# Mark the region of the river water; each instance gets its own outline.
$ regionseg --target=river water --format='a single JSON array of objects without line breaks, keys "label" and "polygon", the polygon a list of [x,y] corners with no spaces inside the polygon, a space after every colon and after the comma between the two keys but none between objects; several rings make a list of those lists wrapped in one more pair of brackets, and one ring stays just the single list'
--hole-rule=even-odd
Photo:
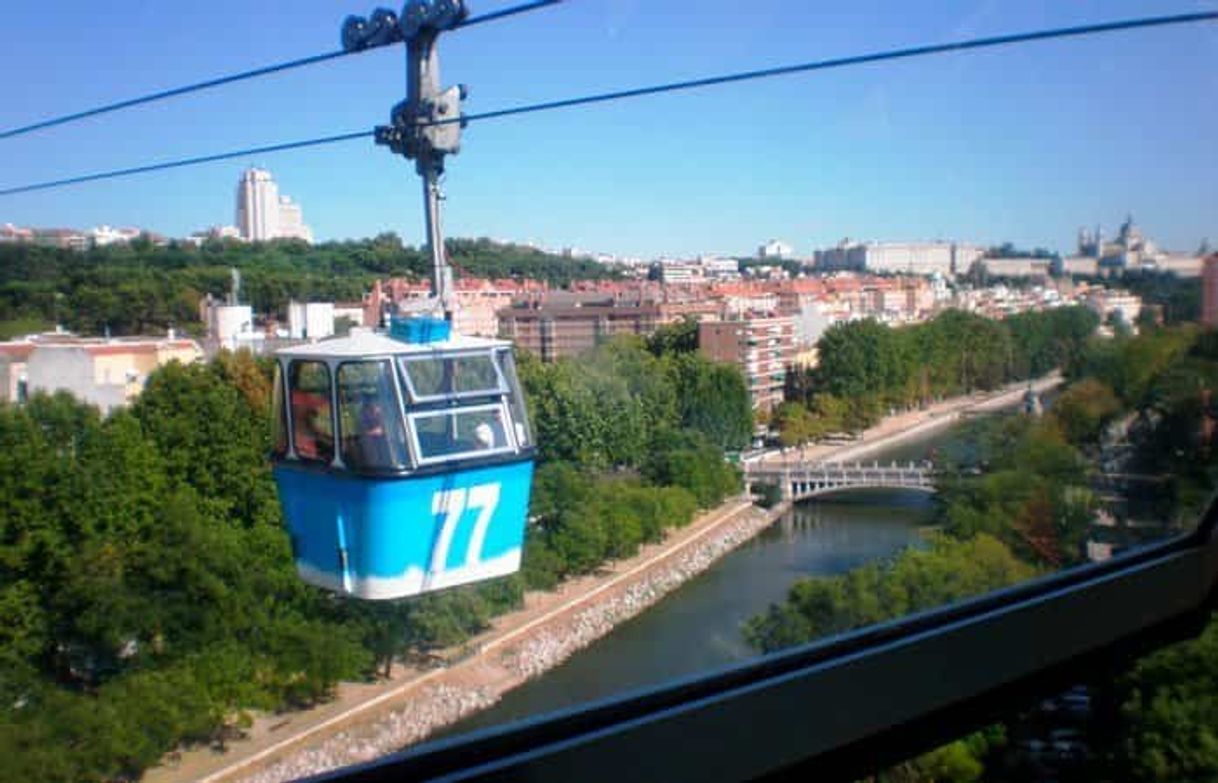
[{"label": "river water", "polygon": [[[762,532],[651,607],[546,674],[507,693],[497,705],[449,728],[444,735],[456,734],[570,706],[737,662],[758,654],[743,641],[741,625],[752,616],[783,600],[792,584],[803,576],[840,574],[866,562],[891,555],[922,540],[919,530],[931,520],[932,499],[920,492],[872,490],[846,493],[800,504]],[[959,426],[875,454],[874,460],[919,460],[955,443]]]}]

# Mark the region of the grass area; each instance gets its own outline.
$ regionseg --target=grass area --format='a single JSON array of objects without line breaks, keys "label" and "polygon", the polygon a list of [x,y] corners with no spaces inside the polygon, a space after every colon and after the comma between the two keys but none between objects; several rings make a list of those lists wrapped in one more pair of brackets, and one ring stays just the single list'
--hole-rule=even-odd
[{"label": "grass area", "polygon": [[36,318],[20,318],[10,320],[0,321],[0,340],[9,340],[29,334],[52,330],[54,325],[47,321]]}]

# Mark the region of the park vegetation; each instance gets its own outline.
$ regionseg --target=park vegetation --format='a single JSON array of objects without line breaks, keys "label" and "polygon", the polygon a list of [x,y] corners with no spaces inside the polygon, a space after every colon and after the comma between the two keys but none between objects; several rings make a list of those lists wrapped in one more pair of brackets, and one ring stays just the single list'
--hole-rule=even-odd
[{"label": "park vegetation", "polygon": [[302,583],[296,575],[268,464],[269,369],[246,354],[222,354],[209,364],[168,365],[153,373],[135,405],[106,416],[64,394],[34,396],[26,405],[0,408],[0,780],[64,781],[134,779],[175,747],[198,742],[221,746],[248,725],[253,711],[306,707],[331,697],[338,682],[385,675],[396,660],[422,662],[439,650],[459,646],[497,615],[520,606],[525,588],[550,588],[568,576],[593,572],[610,559],[627,557],[740,489],[739,475],[723,458],[723,449],[742,446],[752,422],[744,380],[734,368],[713,364],[660,339],[652,347],[636,340],[609,343],[578,359],[546,365],[522,355],[520,368],[541,449],[522,573],[506,578],[399,601],[370,603],[345,600]]},{"label": "park vegetation", "polygon": [[[1009,417],[976,423],[943,459],[944,475],[937,503],[937,530],[924,543],[884,562],[867,565],[839,576],[800,579],[791,587],[786,601],[751,619],[742,631],[753,647],[766,652],[952,602],[1080,561],[1097,505],[1088,479],[1121,443],[1133,450],[1127,469],[1171,475],[1160,534],[1195,523],[1218,483],[1213,392],[1218,386],[1218,334],[1179,325],[1111,339],[1069,337],[1043,341],[1045,362],[1055,357],[1071,381],[1043,418]],[[1092,753],[1078,779],[1218,780],[1218,684],[1212,663],[1218,658],[1218,623],[1212,622],[1199,638],[1151,655],[1120,676],[1097,684],[1096,721],[1105,728],[1092,736]],[[951,781],[1000,780],[1010,770],[1005,728],[999,724],[885,772],[882,778],[906,781]]]},{"label": "park vegetation", "polygon": [[[210,240],[199,246],[177,242],[159,246],[145,239],[80,251],[21,243],[0,244],[0,339],[45,329],[57,323],[84,335],[156,334],[172,326],[185,333],[202,334],[198,302],[208,294],[221,300],[230,290],[232,268],[241,271],[241,299],[258,313],[285,316],[289,301],[359,301],[376,279],[395,277],[424,279],[431,267],[424,248],[405,246],[396,234],[386,233],[370,239],[312,245],[296,240],[247,243],[234,240]],[[446,242],[449,256],[461,275],[545,281],[553,285],[568,285],[572,280],[612,278],[616,272],[591,260],[559,257],[526,247],[498,244],[485,239],[453,239]]]},{"label": "park vegetation", "polygon": [[787,402],[776,411],[775,420],[783,445],[791,446],[837,433],[855,433],[871,426],[893,410],[925,406],[951,396],[998,388],[1004,384],[1039,377],[1054,369],[1073,364],[1099,320],[1086,308],[1071,307],[1021,314],[999,321],[952,309],[925,323],[897,330],[871,320],[842,323],[830,327],[818,342],[819,364],[815,369],[788,375]]}]

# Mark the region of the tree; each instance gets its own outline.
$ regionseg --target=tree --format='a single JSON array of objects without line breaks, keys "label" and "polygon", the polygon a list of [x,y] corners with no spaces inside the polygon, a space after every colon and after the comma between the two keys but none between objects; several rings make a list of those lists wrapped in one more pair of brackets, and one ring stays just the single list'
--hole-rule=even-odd
[{"label": "tree", "polygon": [[669,366],[675,388],[681,426],[700,432],[722,450],[740,450],[747,446],[752,433],[752,409],[747,386],[739,369],[732,365],[711,362],[697,354],[684,354],[671,358]]},{"label": "tree", "polygon": [[265,454],[269,452],[269,432],[265,411],[260,419],[254,414],[238,389],[225,381],[216,368],[199,365],[184,366],[175,362],[163,367],[149,377],[145,390],[132,408],[133,413],[164,459],[170,482],[189,484],[197,491],[202,501],[214,507],[218,516],[244,524],[279,524],[279,512]]},{"label": "tree", "polygon": [[744,634],[749,643],[765,652],[775,651],[791,644],[868,625],[923,609],[931,608],[1028,579],[1035,571],[1017,559],[1006,546],[993,537],[983,534],[963,541],[941,535],[933,538],[927,549],[908,549],[890,562],[861,566],[841,576],[804,578],[792,585],[784,604],[771,606],[767,612],[753,618],[746,624]]},{"label": "tree", "polygon": [[1211,620],[1203,634],[1196,640],[1176,645],[1146,658],[1117,683],[1117,698],[1120,704],[1119,735],[1111,745],[1110,767],[1128,779],[1146,781],[1173,780],[1212,780],[1218,777],[1218,678],[1212,664],[1218,652],[1218,625]]},{"label": "tree", "polygon": [[1061,428],[1069,442],[1081,445],[1092,445],[1097,443],[1104,427],[1122,411],[1123,407],[1110,386],[1093,378],[1087,378],[1073,384],[1053,401],[1051,415]]},{"label": "tree", "polygon": [[779,406],[774,415],[773,426],[778,427],[780,443],[785,447],[791,447],[798,446],[816,438],[823,433],[817,426],[818,422],[803,404],[786,402]]},{"label": "tree", "polygon": [[677,322],[660,326],[647,340],[647,347],[656,357],[661,357],[694,352],[698,349],[698,321],[691,317],[686,317]]},{"label": "tree", "polygon": [[[1092,519],[1094,499],[1087,485],[1087,465],[1081,454],[1070,445],[1052,422],[1039,423],[1021,417],[982,424],[972,462],[953,466],[961,474],[941,480],[938,497],[939,513],[946,533],[962,540],[983,533],[998,538],[1026,561],[1055,566],[1080,560],[1082,542]],[[975,476],[972,469],[984,465],[987,471]]]},{"label": "tree", "polygon": [[575,575],[588,573],[596,569],[605,559],[608,546],[608,535],[595,509],[590,507],[579,507],[563,513],[558,523],[549,534],[549,543],[563,563],[563,575]]}]

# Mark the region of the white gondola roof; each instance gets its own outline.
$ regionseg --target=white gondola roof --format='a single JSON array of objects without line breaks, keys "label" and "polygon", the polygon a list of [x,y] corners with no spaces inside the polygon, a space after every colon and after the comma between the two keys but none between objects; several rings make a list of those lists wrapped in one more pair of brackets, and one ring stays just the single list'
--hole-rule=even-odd
[{"label": "white gondola roof", "polygon": [[487,350],[511,345],[510,341],[467,336],[454,334],[450,339],[426,343],[411,343],[391,338],[386,334],[360,330],[347,337],[334,338],[277,350],[275,355],[293,358],[345,358],[378,357],[394,355],[431,354],[464,351]]}]

